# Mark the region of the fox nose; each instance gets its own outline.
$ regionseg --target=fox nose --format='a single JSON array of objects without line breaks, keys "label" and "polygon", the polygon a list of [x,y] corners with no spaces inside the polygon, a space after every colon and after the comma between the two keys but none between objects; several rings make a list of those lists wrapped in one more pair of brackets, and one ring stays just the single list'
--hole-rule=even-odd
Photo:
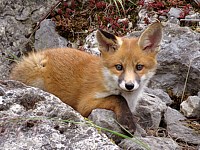
[{"label": "fox nose", "polygon": [[126,83],[125,86],[127,90],[132,90],[134,88],[134,84],[132,83]]}]

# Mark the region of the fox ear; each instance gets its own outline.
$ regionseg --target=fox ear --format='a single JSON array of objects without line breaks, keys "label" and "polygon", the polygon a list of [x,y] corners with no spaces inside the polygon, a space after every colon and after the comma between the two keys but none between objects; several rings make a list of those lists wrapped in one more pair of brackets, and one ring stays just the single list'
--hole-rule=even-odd
[{"label": "fox ear", "polygon": [[111,53],[116,51],[118,49],[119,45],[119,37],[116,36],[112,34],[107,32],[100,29],[99,28],[96,34],[96,38],[98,42],[99,49],[101,52],[102,53],[107,52],[111,52]]},{"label": "fox ear", "polygon": [[157,52],[159,51],[159,47],[162,39],[162,24],[160,22],[156,22],[152,24],[143,32],[138,41],[138,44],[142,50],[149,52]]}]

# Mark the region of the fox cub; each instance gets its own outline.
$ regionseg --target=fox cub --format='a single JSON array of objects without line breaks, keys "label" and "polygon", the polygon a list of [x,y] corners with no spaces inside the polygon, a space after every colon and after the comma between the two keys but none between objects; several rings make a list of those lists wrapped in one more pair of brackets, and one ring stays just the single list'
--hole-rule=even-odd
[{"label": "fox cub", "polygon": [[100,108],[111,110],[115,112],[117,120],[123,125],[124,125],[130,130],[135,131],[135,125],[132,113],[133,113],[139,97],[143,88],[148,82],[155,72],[157,63],[156,59],[156,55],[159,50],[159,46],[162,38],[162,27],[161,23],[157,22],[150,25],[142,34],[139,38],[118,37],[105,31],[99,30],[97,31],[96,36],[101,54],[101,57],[94,56],[78,50],[69,48],[62,48],[50,49],[43,51],[32,53],[28,56],[23,58],[13,69],[11,73],[11,79],[20,81],[28,85],[40,88],[57,96],[65,103],[69,105],[86,117],[90,114],[93,109]]}]

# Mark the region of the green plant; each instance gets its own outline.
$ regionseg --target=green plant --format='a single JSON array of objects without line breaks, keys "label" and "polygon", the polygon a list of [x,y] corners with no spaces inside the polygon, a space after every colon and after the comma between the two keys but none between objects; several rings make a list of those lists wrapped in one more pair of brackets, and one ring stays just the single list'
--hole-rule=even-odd
[{"label": "green plant", "polygon": [[129,27],[128,23],[130,22],[135,23],[137,12],[135,11],[136,7],[136,1],[130,0],[88,0],[87,2],[83,3],[79,0],[70,0],[68,1],[62,1],[57,8],[57,9],[52,11],[51,13],[51,17],[56,24],[57,32],[58,30],[59,34],[68,39],[72,41],[76,40],[80,38],[86,38],[84,37],[88,35],[88,32],[90,32],[99,28],[103,29],[108,30],[117,34],[118,35],[124,35],[129,30],[128,26]]},{"label": "green plant", "polygon": [[165,0],[167,1],[160,0],[156,0],[152,2],[145,3],[145,1],[143,0],[139,0],[138,4],[142,6],[143,7],[144,7],[148,10],[152,10],[157,11],[159,15],[166,15],[168,11],[169,11],[171,7],[175,7],[182,8],[182,12],[179,17],[180,18],[185,18],[186,15],[188,15],[190,10],[191,6],[186,0]]},{"label": "green plant", "polygon": [[19,57],[14,54],[8,51],[7,51],[5,52],[7,56],[1,55],[0,56],[1,57],[3,58],[1,59],[7,60],[11,62],[15,62],[18,63],[20,59],[21,58],[17,58]]}]

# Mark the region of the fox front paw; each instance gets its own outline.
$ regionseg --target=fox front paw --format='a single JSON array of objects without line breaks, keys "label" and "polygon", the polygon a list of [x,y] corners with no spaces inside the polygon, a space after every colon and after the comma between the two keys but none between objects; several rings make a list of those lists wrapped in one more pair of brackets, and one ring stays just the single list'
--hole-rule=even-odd
[{"label": "fox front paw", "polygon": [[117,119],[117,120],[119,124],[122,128],[122,131],[123,129],[126,133],[127,131],[130,132],[131,134],[135,134],[134,133],[136,130],[136,122],[132,114],[133,113],[127,115],[127,114],[126,112],[126,116],[122,115],[118,116]]}]

